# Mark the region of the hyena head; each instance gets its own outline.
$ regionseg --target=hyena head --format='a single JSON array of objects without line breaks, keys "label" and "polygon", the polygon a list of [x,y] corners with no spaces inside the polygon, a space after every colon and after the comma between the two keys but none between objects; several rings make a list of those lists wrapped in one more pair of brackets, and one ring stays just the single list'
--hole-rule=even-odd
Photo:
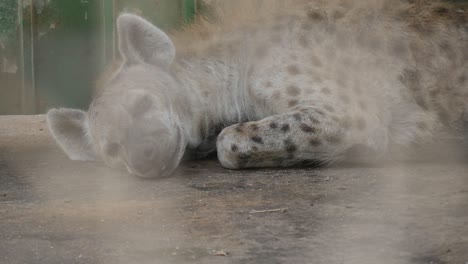
[{"label": "hyena head", "polygon": [[131,173],[143,177],[163,177],[172,173],[180,162],[187,144],[185,138],[177,110],[186,103],[180,101],[184,98],[178,94],[177,81],[170,71],[170,67],[175,57],[175,48],[169,37],[163,32],[145,20],[137,16],[129,14],[122,14],[117,21],[120,54],[123,60],[118,70],[114,72],[106,82],[100,95],[92,103],[88,112],[74,109],[53,109],[48,112],[47,119],[50,131],[59,145],[72,160],[92,160],[101,159],[112,167],[126,167]]}]

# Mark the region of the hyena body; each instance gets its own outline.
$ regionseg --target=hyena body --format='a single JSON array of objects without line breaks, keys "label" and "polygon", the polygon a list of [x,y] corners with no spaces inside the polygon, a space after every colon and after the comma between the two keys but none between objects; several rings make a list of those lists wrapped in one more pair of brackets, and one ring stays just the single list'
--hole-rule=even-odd
[{"label": "hyena body", "polygon": [[[61,146],[72,159],[87,160],[102,158],[109,166],[125,166],[131,173],[144,177],[166,176],[173,172],[185,154],[189,153],[204,156],[216,150],[222,166],[233,169],[328,163],[342,159],[347,151],[357,146],[362,146],[375,156],[384,156],[392,149],[434,141],[444,133],[451,133],[461,127],[468,103],[466,24],[461,27],[451,27],[448,22],[427,26],[417,31],[407,20],[399,19],[391,12],[379,12],[386,8],[385,1],[363,8],[354,6],[351,1],[340,5],[320,8],[301,5],[302,10],[293,9],[276,13],[247,27],[239,26],[228,30],[216,32],[196,48],[190,43],[183,44],[191,47],[176,53],[176,46],[166,34],[141,18],[130,14],[121,15],[118,20],[119,47],[123,60],[118,69],[105,80],[105,87],[91,105],[87,113],[68,109],[51,110],[48,115],[50,129]],[[176,43],[183,37],[175,36]]]}]

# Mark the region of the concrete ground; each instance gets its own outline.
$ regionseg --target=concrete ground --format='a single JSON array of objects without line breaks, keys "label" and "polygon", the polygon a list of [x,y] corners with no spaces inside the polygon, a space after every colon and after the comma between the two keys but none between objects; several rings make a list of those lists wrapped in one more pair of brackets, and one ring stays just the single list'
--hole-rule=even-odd
[{"label": "concrete ground", "polygon": [[329,168],[281,169],[233,171],[223,169],[216,161],[199,161],[183,165],[175,177],[162,180],[142,180],[97,164],[70,161],[52,141],[47,131],[44,116],[0,116],[0,263],[10,264],[23,263],[46,264],[65,263],[277,263],[468,263],[468,163],[438,162],[388,165],[384,166],[340,165]]}]

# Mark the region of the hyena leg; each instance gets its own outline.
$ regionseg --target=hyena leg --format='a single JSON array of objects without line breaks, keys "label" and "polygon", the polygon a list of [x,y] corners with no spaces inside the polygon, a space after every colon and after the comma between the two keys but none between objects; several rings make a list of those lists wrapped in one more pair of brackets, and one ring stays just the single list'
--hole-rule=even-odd
[{"label": "hyena leg", "polygon": [[315,163],[326,163],[339,159],[341,155],[352,146],[352,125],[345,124],[350,120],[340,120],[328,117],[322,109],[312,108],[303,108],[303,109],[284,114],[273,116],[258,121],[238,124],[225,128],[218,137],[217,145],[218,157],[224,167],[234,169],[261,167],[286,167],[300,164]]}]

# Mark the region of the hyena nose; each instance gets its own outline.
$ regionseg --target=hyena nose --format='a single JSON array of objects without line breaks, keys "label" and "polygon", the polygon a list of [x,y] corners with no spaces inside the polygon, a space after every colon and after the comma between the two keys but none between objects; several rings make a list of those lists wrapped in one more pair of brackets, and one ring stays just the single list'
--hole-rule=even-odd
[{"label": "hyena nose", "polygon": [[147,155],[149,150],[145,150],[144,152],[132,154],[129,160],[130,164],[130,168],[134,174],[137,174],[138,176],[145,177],[152,177],[150,176],[149,176],[154,169],[156,164],[154,164],[155,162]]},{"label": "hyena nose", "polygon": [[171,175],[174,170],[178,167],[185,149],[185,145],[183,140],[179,138],[168,138],[163,135],[159,137],[157,141],[147,140],[142,140],[137,144],[129,145],[127,149],[127,166],[131,173],[144,178],[163,178]]},{"label": "hyena nose", "polygon": [[127,166],[131,173],[144,178],[161,178],[169,176],[173,173],[180,163],[186,147],[186,141],[182,130],[177,126],[168,125],[158,120],[154,120],[151,122],[141,123],[129,130],[125,143],[125,159]]}]

